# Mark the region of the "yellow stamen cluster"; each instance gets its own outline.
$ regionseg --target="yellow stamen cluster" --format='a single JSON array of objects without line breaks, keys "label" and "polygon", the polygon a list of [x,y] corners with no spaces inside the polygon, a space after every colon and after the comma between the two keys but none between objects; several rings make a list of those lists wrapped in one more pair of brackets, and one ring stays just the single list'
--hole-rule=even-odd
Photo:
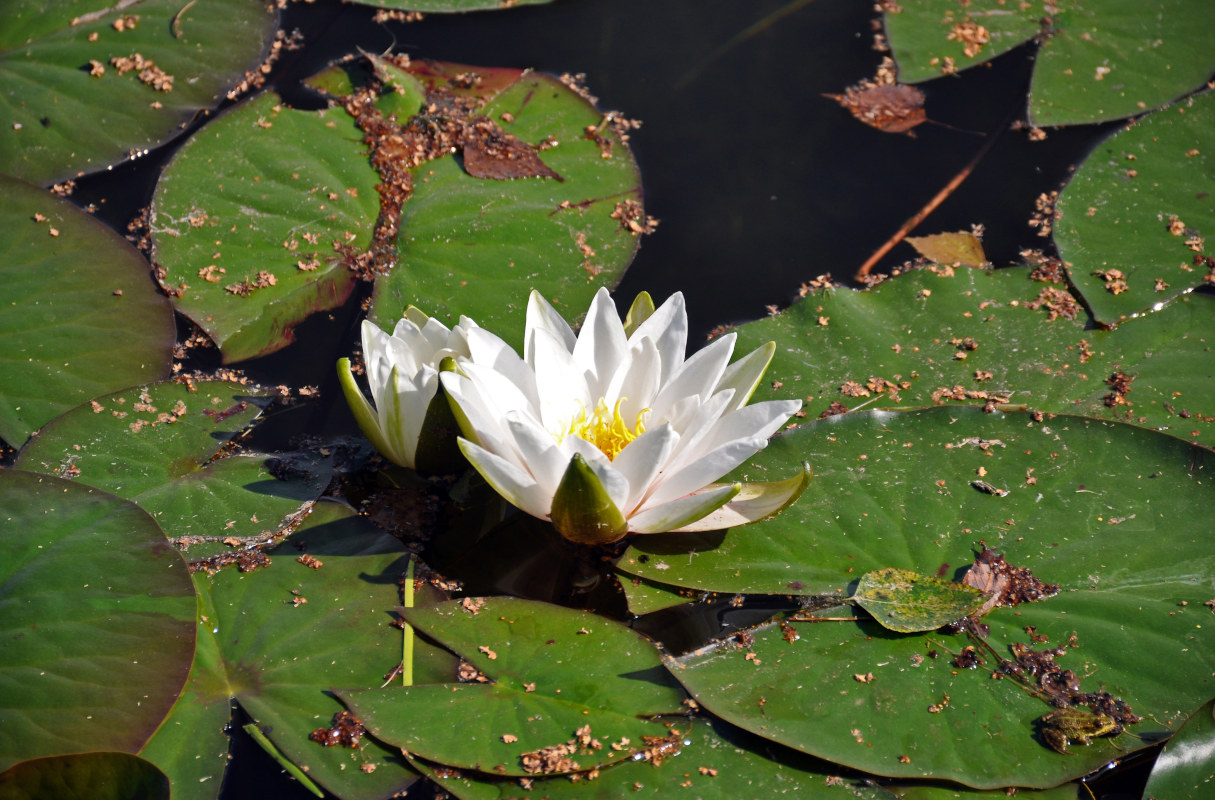
[{"label": "yellow stamen cluster", "polygon": [[566,435],[574,435],[594,445],[612,461],[622,450],[645,431],[644,418],[649,409],[644,409],[638,415],[635,424],[631,429],[621,416],[620,407],[625,398],[618,400],[614,409],[609,410],[604,399],[601,398],[592,414],[588,417],[585,408],[571,423]]}]

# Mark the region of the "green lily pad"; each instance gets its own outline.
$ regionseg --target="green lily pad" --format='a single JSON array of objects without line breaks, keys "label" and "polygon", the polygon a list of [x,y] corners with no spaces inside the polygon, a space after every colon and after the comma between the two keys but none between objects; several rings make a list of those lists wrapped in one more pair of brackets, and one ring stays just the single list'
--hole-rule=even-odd
[{"label": "green lily pad", "polygon": [[1056,4],[1058,10],[1044,17],[1043,8],[1029,4],[1011,5],[1001,0],[976,0],[963,6],[952,0],[922,0],[885,13],[885,27],[902,82],[915,83],[976,66],[1034,38],[1041,38],[1030,91],[1029,114],[1032,123],[1039,126],[1075,125],[1126,118],[1166,104],[1184,93],[1201,87],[1215,68],[1204,32],[1215,23],[1215,9],[1204,0],[1159,0],[1149,3],[1132,0],[1068,0]]},{"label": "green lily pad", "polygon": [[5,524],[0,542],[0,616],[4,627],[0,638],[0,770],[26,759],[107,749],[135,752],[145,743],[176,700],[187,675],[194,650],[194,592],[184,563],[166,542],[154,520],[136,506],[112,495],[50,476],[9,469],[0,473],[0,518]]},{"label": "green lily pad", "polygon": [[1214,251],[1206,249],[1204,239],[1215,235],[1215,203],[1210,190],[1215,181],[1215,95],[1205,93],[1149,116],[1109,137],[1087,158],[1063,192],[1056,206],[1060,216],[1054,227],[1055,239],[1072,281],[1099,322],[1109,325],[1155,310],[1184,293],[1215,280],[1215,261],[1202,261]]},{"label": "green lily pad", "polygon": [[24,761],[0,774],[0,797],[4,800],[170,800],[170,786],[167,777],[151,763],[130,754],[114,752],[93,752],[61,756],[52,756]]},{"label": "green lily pad", "polygon": [[175,333],[171,308],[148,279],[146,261],[125,240],[69,203],[23,182],[0,175],[0,282],[5,287],[0,309],[0,437],[17,447],[48,421],[88,398],[140,382],[166,377]]},{"label": "green lily pad", "polygon": [[[316,112],[295,111],[268,93],[226,113],[185,145],[165,171],[152,206],[154,253],[179,308],[215,339],[228,363],[269,353],[291,342],[291,329],[311,313],[340,305],[350,293],[358,275],[376,283],[370,317],[389,329],[410,304],[453,325],[463,313],[496,330],[521,332],[526,299],[531,288],[574,308],[584,307],[598,287],[617,279],[633,256],[642,223],[638,169],[620,134],[577,92],[553,78],[525,71],[379,58],[370,61],[383,90],[375,98],[343,97],[342,105]],[[371,75],[360,64],[348,64],[345,78],[332,68],[309,83],[329,92],[351,89]],[[375,131],[370,162],[364,134],[346,108],[358,111],[363,129]],[[431,157],[411,168],[416,145]],[[604,129],[588,138],[587,127]],[[455,136],[446,145],[434,137]]]},{"label": "green lily pad", "polygon": [[[991,644],[1007,659],[1013,643],[1032,643],[1026,625],[1057,646],[1077,637],[1058,663],[1083,677],[1086,692],[1101,688],[1125,700],[1145,721],[1131,730],[1155,738],[1205,699],[1205,683],[1215,666],[1215,639],[1196,607],[1209,598],[1215,559],[1206,543],[1214,461],[1209,450],[1135,426],[1064,416],[1035,421],[1030,414],[985,414],[976,409],[945,408],[905,413],[870,412],[831,417],[778,437],[740,473],[751,480],[809,459],[815,466],[817,481],[800,501],[774,520],[699,538],[672,534],[637,538],[620,562],[623,571],[663,583],[724,592],[843,596],[847,583],[869,571],[889,566],[959,577],[981,541],[1061,591],[1046,600],[988,612]],[[865,618],[857,622],[791,622],[796,637],[777,624],[756,632],[752,655],[726,645],[680,660],[673,672],[703,707],[748,730],[838,763],[887,776],[948,779],[979,788],[1052,786],[1146,744],[1131,735],[1098,739],[1061,756],[1035,738],[1035,721],[1051,707],[1009,682],[991,680],[992,659],[975,671],[953,666],[952,660],[968,643],[962,636],[897,634]],[[1004,497],[975,486],[978,481],[1006,489]]]},{"label": "green lily pad", "polygon": [[[227,569],[200,581],[209,596],[214,615],[201,622],[218,644],[222,667],[201,673],[188,690],[215,701],[226,692],[244,708],[279,752],[327,790],[343,798],[382,798],[407,789],[418,777],[396,750],[364,736],[356,747],[322,745],[308,738],[313,731],[331,726],[335,714],[345,709],[329,692],[332,686],[379,687],[402,658],[402,631],[393,625],[408,557],[400,541],[377,530],[347,508],[331,503],[320,503],[308,521],[289,540],[270,552],[271,566],[247,573]],[[414,642],[414,680],[443,680],[454,673],[454,662],[445,651]],[[161,730],[170,730],[179,712],[186,723],[159,751],[168,756],[188,734],[198,708],[191,704],[176,707]]]},{"label": "green lily pad", "polygon": [[871,614],[876,621],[887,629],[904,633],[930,631],[956,621],[978,609],[983,603],[983,593],[967,585],[923,575],[904,569],[887,568],[868,572],[862,576],[851,600]]},{"label": "green lily pad", "polygon": [[630,612],[637,615],[647,614],[691,602],[698,598],[699,593],[649,580],[634,577],[620,579],[621,586],[626,595]]},{"label": "green lily pad", "polygon": [[[651,717],[682,712],[684,695],[664,671],[656,648],[636,633],[603,617],[534,601],[508,598],[487,598],[481,604],[456,602],[404,612],[417,631],[452,649],[485,675],[490,682],[423,684],[379,690],[337,692],[377,738],[430,761],[453,767],[519,777],[566,772],[622,762],[644,747],[644,736],[667,737],[673,732]],[[569,760],[543,758],[539,751],[569,744]],[[418,725],[418,720],[459,720],[455,725]],[[683,732],[689,721],[679,718],[672,727]]]},{"label": "green lily pad", "polygon": [[7,87],[0,102],[0,171],[38,183],[58,181],[132,158],[170,138],[200,110],[213,106],[262,59],[278,20],[273,6],[236,0],[208,0],[187,5],[176,0],[140,0],[103,6],[78,0],[48,5],[30,0],[15,0],[0,7],[0,83]]},{"label": "green lily pad", "polygon": [[[781,748],[715,718],[692,719],[691,728],[679,741],[659,744],[650,758],[632,759],[572,782],[568,776],[531,779],[529,792],[523,796],[547,797],[553,800],[584,800],[588,798],[693,796],[700,797],[759,798],[798,793],[827,800],[892,800],[893,796],[879,788],[844,779],[826,780],[837,768],[786,748]],[[496,779],[485,774],[434,768],[422,763],[419,767],[442,788],[463,800],[506,800],[520,797],[520,779]]]},{"label": "green lily pad", "polygon": [[293,328],[310,314],[342,305],[357,281],[336,245],[361,250],[368,247],[378,211],[377,175],[367,161],[361,133],[341,108],[302,112],[282,106],[277,95],[268,92],[232,108],[190,139],[165,169],[152,203],[153,258],[165,268],[164,284],[177,296],[174,305],[203,329],[221,349],[226,364],[277,351],[293,340]]},{"label": "green lily pad", "polygon": [[307,502],[316,499],[328,484],[332,468],[327,460],[315,455],[288,453],[270,455],[242,452],[216,457],[268,404],[268,390],[232,382],[200,381],[188,384],[169,382],[133,388],[90,401],[49,424],[19,455],[18,467],[68,477],[132,500],[155,517],[167,536],[195,560],[231,551],[233,547],[267,539]]},{"label": "green lily pad", "polygon": [[1189,718],[1166,744],[1153,766],[1144,794],[1144,798],[1199,798],[1208,792],[1215,775],[1215,701],[1208,701]]},{"label": "green lily pad", "polygon": [[738,347],[744,350],[775,340],[776,356],[754,400],[806,397],[806,418],[814,419],[838,402],[851,409],[913,407],[956,402],[1030,408],[1044,412],[1075,413],[1151,426],[1209,445],[1215,444],[1215,428],[1205,419],[1215,419],[1215,372],[1208,348],[1215,339],[1215,310],[1210,296],[1182,296],[1159,312],[1109,332],[1086,327],[1080,307],[1055,284],[1027,280],[1028,269],[1016,268],[987,271],[936,267],[907,273],[863,292],[840,288],[815,291],[780,314],[740,326]]},{"label": "green lily pad", "polygon": [[594,106],[552,76],[515,71],[509,84],[483,96],[485,103],[480,112],[522,142],[535,145],[552,140],[560,143],[538,154],[561,179],[531,177],[502,180],[474,178],[453,155],[416,167],[413,196],[403,205],[398,250],[401,265],[376,283],[370,318],[389,330],[408,305],[415,305],[449,325],[465,314],[517,346],[522,344],[523,318],[529,291],[535,289],[559,306],[582,314],[599,286],[613,284],[622,274],[638,248],[638,234],[628,228],[629,213],[640,213],[641,185],[637,166],[625,144],[609,125],[602,130],[600,142],[587,138],[586,130],[600,125],[604,119]]}]

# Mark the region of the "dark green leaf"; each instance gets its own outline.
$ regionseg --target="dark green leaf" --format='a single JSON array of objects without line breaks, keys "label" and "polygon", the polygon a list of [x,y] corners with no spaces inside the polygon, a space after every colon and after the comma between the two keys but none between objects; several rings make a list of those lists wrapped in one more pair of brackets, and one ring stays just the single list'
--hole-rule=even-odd
[{"label": "dark green leaf", "polygon": [[1144,798],[1200,798],[1207,794],[1215,777],[1215,701],[1208,701],[1189,718],[1166,744],[1153,766],[1144,794]]},{"label": "dark green leaf", "polygon": [[868,572],[862,576],[851,599],[871,614],[878,623],[890,630],[907,633],[933,630],[960,619],[978,609],[983,602],[983,594],[970,586],[930,576],[921,575],[906,569],[887,568]]},{"label": "dark green leaf", "polygon": [[316,499],[328,483],[331,469],[328,461],[316,455],[281,453],[273,456],[243,452],[216,459],[216,453],[245,428],[268,402],[266,390],[237,383],[198,381],[192,384],[162,383],[127,390],[91,401],[50,423],[19,455],[18,467],[69,477],[134,501],[156,518],[167,536],[196,560],[232,549],[234,541],[263,538],[282,527],[284,519],[298,512],[303,502]]},{"label": "dark green leaf", "polygon": [[[402,631],[391,624],[402,598],[399,583],[406,571],[407,554],[399,541],[379,531],[344,507],[322,502],[299,532],[271,553],[271,566],[246,574],[229,568],[205,580],[215,614],[207,619],[219,648],[223,669],[201,674],[195,690],[214,699],[226,687],[278,750],[322,786],[343,798],[381,798],[403,790],[418,778],[396,751],[364,737],[358,748],[324,746],[307,738],[316,729],[330,727],[334,714],[344,710],[328,691],[334,686],[379,687],[402,657]],[[442,680],[455,668],[446,652],[415,642],[414,680]],[[193,720],[194,708],[180,705],[166,723],[166,730],[179,712]],[[303,554],[317,559],[312,568],[296,560]],[[375,765],[369,773],[361,770],[363,764]],[[170,743],[161,752],[172,752]]]},{"label": "dark green leaf", "polygon": [[[131,158],[169,138],[198,111],[213,106],[254,67],[265,52],[277,20],[272,5],[236,0],[140,0],[109,5],[77,1],[48,4],[34,0],[13,0],[0,6],[0,83],[6,87],[0,98],[0,170],[40,184],[61,180]],[[133,59],[137,54],[150,63],[123,70],[114,59]],[[167,88],[162,77],[171,75]]]},{"label": "dark green leaf", "polygon": [[[735,477],[753,479],[788,470],[805,459],[815,464],[816,481],[798,503],[773,520],[702,538],[669,535],[638,537],[620,563],[627,572],[671,585],[730,593],[840,595],[853,577],[890,565],[960,577],[981,541],[1061,591],[1047,600],[989,612],[990,643],[1006,658],[1013,642],[1053,648],[1077,636],[1058,664],[1082,677],[1085,692],[1103,689],[1123,699],[1146,720],[1130,731],[1155,737],[1205,699],[1205,680],[1215,668],[1215,651],[1203,615],[1215,569],[1215,557],[1206,543],[1215,459],[1207,449],[1134,426],[1061,416],[1036,421],[1028,414],[985,414],[976,409],[946,408],[907,413],[871,412],[832,417],[778,437]],[[776,626],[756,633],[752,659],[727,645],[684,660],[674,672],[703,707],[751,731],[839,763],[882,775],[947,779],[978,787],[1054,785],[1146,744],[1130,734],[1071,747],[1071,756],[1058,755],[1035,738],[1035,721],[1051,708],[1008,681],[991,681],[992,659],[975,671],[953,667],[952,658],[968,644],[963,637],[900,635],[864,620],[853,623],[793,623],[798,639]],[[1004,497],[975,488],[978,479],[1009,491]],[[1049,644],[1032,644],[1026,626],[1049,638]]]},{"label": "dark green leaf", "polygon": [[170,800],[170,785],[166,776],[152,764],[133,755],[115,752],[92,752],[61,756],[53,756],[23,761],[0,774],[0,800]]},{"label": "dark green leaf", "polygon": [[0,304],[0,437],[18,447],[34,431],[59,414],[89,398],[133,384],[166,377],[174,334],[172,310],[148,279],[146,261],[120,237],[67,202],[15,179],[0,176],[0,285],[4,285],[4,300]]},{"label": "dark green leaf", "polygon": [[112,495],[56,478],[17,470],[0,471],[0,515],[4,532],[0,539],[0,654],[0,770],[25,759],[103,749],[137,751],[152,734],[176,699],[185,681],[194,649],[195,597],[184,562],[166,542],[157,524],[138,507]]},{"label": "dark green leaf", "polygon": [[1215,95],[1206,93],[1147,117],[1105,140],[1084,162],[1059,199],[1055,238],[1071,279],[1098,321],[1109,325],[1151,311],[1198,286],[1211,285],[1215,262],[1204,263],[1205,239],[1215,235],[1215,200],[1210,191],[1215,182]]},{"label": "dark green leaf", "polygon": [[[812,420],[837,402],[851,409],[920,406],[958,401],[981,406],[990,400],[1047,412],[1084,414],[1148,425],[1208,444],[1215,444],[1215,428],[1204,418],[1215,418],[1215,363],[1208,349],[1215,338],[1215,307],[1210,296],[1193,295],[1180,298],[1159,312],[1107,332],[1086,327],[1082,309],[1064,291],[1065,285],[1027,280],[1028,269],[977,270],[936,267],[908,273],[862,293],[841,288],[816,291],[780,314],[740,326],[738,348],[746,350],[775,339],[776,355],[755,400],[807,397],[805,410]],[[1131,391],[1118,391],[1119,373]]]},{"label": "dark green leaf", "polygon": [[540,159],[562,179],[534,177],[499,180],[473,178],[453,156],[416,167],[413,196],[403,207],[398,248],[401,264],[389,275],[377,281],[370,318],[389,330],[407,306],[413,305],[451,325],[463,313],[517,346],[521,345],[524,313],[531,288],[573,313],[582,313],[598,287],[618,280],[637,249],[637,235],[627,227],[627,218],[612,218],[627,201],[641,202],[640,175],[627,147],[609,125],[602,128],[600,144],[586,137],[586,128],[597,128],[605,119],[594,107],[553,77],[534,73],[498,70],[489,72],[478,93],[488,101],[481,113],[500,124],[502,131],[531,146],[554,140],[559,145],[539,151]]},{"label": "dark green leaf", "polygon": [[340,107],[308,113],[283,107],[275,94],[267,92],[226,112],[189,140],[165,169],[152,204],[153,258],[166,268],[165,284],[180,294],[176,307],[197,323],[219,346],[226,362],[239,361],[279,349],[293,340],[293,328],[311,313],[339,306],[351,292],[356,281],[335,244],[357,251],[367,248],[379,209],[376,173],[368,163],[361,133]]},{"label": "dark green leaf", "polygon": [[[830,765],[766,742],[720,720],[698,718],[690,722],[691,730],[676,742],[665,743],[655,751],[658,758],[630,760],[574,782],[566,776],[533,779],[531,791],[526,796],[546,797],[555,800],[589,800],[593,798],[692,796],[706,798],[762,798],[795,793],[822,800],[893,800],[893,796],[878,788],[840,779],[830,782],[826,779],[837,769]],[[466,772],[459,774],[422,765],[424,772],[446,790],[463,800],[506,800],[520,797],[519,779],[495,779],[489,775]]]},{"label": "dark green leaf", "polygon": [[976,66],[1034,38],[1041,38],[1030,93],[1029,113],[1032,124],[1046,126],[1082,124],[1129,117],[1163,105],[1186,92],[1201,87],[1215,67],[1204,31],[1215,24],[1215,7],[1203,0],[1162,0],[1146,3],[1135,0],[1069,0],[1055,4],[1057,10],[1045,12],[1032,4],[1009,5],[1003,0],[976,0],[961,6],[953,0],[921,0],[885,14],[886,29],[902,82],[915,83]]},{"label": "dark green leaf", "polygon": [[[418,632],[452,649],[492,680],[487,683],[418,685],[377,690],[338,692],[378,738],[429,760],[460,768],[474,768],[501,775],[525,776],[621,762],[642,746],[643,736],[666,737],[670,732],[663,724],[642,718],[681,712],[683,695],[663,669],[655,647],[636,633],[603,617],[537,602],[507,598],[489,598],[482,605],[454,603],[404,612]],[[523,754],[573,741],[573,759],[579,767],[529,764]],[[602,748],[580,746],[576,732],[586,725]],[[459,720],[455,725],[417,725],[420,719]],[[673,727],[682,730],[690,723],[679,719]]]}]

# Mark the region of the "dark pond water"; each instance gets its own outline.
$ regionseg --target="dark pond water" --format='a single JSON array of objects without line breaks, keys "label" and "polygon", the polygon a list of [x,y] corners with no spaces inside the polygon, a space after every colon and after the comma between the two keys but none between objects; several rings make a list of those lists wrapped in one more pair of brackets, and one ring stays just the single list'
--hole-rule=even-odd
[{"label": "dark pond water", "polygon": [[[999,133],[1024,110],[1033,52],[1023,47],[982,68],[924,86],[929,118],[944,125],[922,124],[913,138],[866,128],[824,96],[872,75],[882,55],[872,49],[871,4],[854,0],[753,0],[729,3],[698,0],[566,0],[504,12],[451,17],[433,16],[415,24],[376,24],[371,9],[323,1],[289,7],[284,27],[303,31],[306,47],[282,58],[271,83],[291,104],[314,105],[316,98],[298,88],[298,80],[357,50],[406,52],[412,57],[586,74],[588,87],[609,107],[645,122],[631,139],[644,179],[646,211],[662,221],[656,233],[646,238],[616,297],[625,308],[637,291],[647,290],[658,299],[680,289],[686,296],[696,341],[717,325],[751,320],[795,300],[799,285],[825,272],[845,281],[894,232],[995,137],[999,137],[971,175],[916,232],[922,234],[985,226],[987,255],[997,266],[1014,262],[1020,249],[1044,245],[1027,223],[1038,194],[1057,188],[1104,131],[1091,128],[1051,133],[1045,142],[1030,143],[1023,132]],[[275,356],[239,366],[264,383],[320,386],[327,400],[274,418],[258,436],[285,443],[297,432],[355,432],[332,376],[334,361],[352,350],[359,313],[353,301],[345,309],[319,316],[302,327],[296,344]],[[120,230],[149,196],[169,148],[81,184],[75,200],[100,204],[100,215]],[[225,797],[310,797],[238,734]],[[702,619],[670,622],[701,638],[723,621],[713,608]],[[904,243],[878,266],[885,270],[915,255]]]}]

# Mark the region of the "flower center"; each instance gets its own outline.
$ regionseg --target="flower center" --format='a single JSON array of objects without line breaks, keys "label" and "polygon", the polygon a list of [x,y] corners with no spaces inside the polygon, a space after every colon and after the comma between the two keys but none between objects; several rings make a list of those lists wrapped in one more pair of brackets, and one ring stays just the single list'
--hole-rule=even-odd
[{"label": "flower center", "polygon": [[620,414],[620,407],[625,398],[618,400],[614,409],[609,410],[602,397],[589,418],[584,407],[580,413],[571,423],[568,432],[564,435],[574,435],[594,445],[612,461],[622,450],[645,431],[644,418],[649,409],[642,410],[638,415],[634,425],[631,429]]}]

